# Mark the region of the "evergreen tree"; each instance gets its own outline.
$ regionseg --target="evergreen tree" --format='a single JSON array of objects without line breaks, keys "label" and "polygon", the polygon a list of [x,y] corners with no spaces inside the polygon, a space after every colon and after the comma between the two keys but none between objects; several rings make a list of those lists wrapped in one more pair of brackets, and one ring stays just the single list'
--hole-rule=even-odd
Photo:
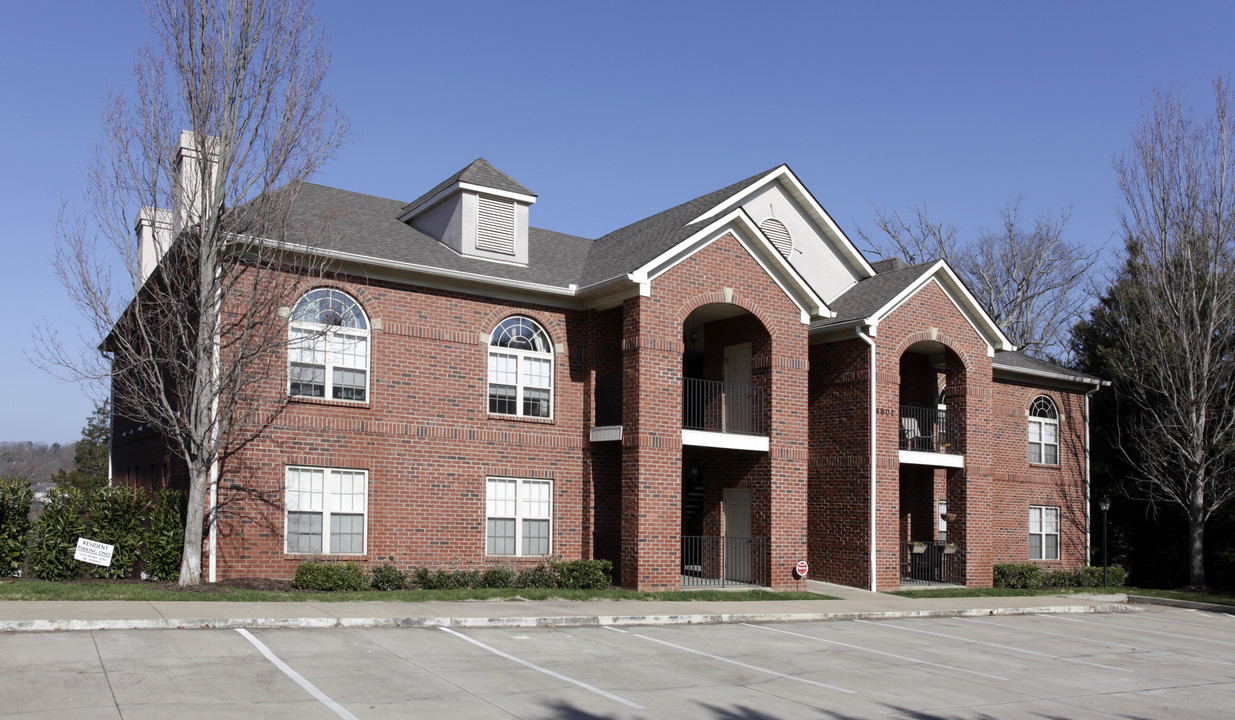
[{"label": "evergreen tree", "polygon": [[89,490],[106,486],[108,482],[109,459],[111,435],[110,414],[110,403],[104,399],[95,409],[87,420],[87,424],[82,430],[82,437],[74,445],[74,468],[71,472],[59,471],[52,478],[59,487],[73,487],[84,490]]}]

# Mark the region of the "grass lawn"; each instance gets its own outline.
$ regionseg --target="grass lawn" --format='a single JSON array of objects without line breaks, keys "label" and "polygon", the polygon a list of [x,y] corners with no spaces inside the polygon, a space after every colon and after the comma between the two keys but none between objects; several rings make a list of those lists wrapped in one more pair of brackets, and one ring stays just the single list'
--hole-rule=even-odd
[{"label": "grass lawn", "polygon": [[912,598],[988,597],[1061,595],[1081,593],[1125,593],[1129,595],[1141,595],[1235,606],[1235,596],[1229,595],[1201,593],[1179,590],[1143,589],[1133,587],[1111,586],[1105,589],[1099,586],[1086,588],[1050,588],[1028,589],[994,588],[942,588],[918,590],[894,591],[889,594]]},{"label": "grass lawn", "polygon": [[738,601],[830,600],[835,597],[803,592],[775,592],[764,590],[729,591],[717,590],[646,592],[618,589],[588,591],[556,589],[479,589],[334,592],[301,591],[292,589],[264,589],[216,584],[181,590],[173,583],[148,583],[125,581],[82,581],[58,582],[18,579],[0,580],[0,601],[25,600],[70,601],[211,601],[234,602],[342,602],[349,601],[387,602],[470,601],[499,600],[510,601],[547,600]]}]

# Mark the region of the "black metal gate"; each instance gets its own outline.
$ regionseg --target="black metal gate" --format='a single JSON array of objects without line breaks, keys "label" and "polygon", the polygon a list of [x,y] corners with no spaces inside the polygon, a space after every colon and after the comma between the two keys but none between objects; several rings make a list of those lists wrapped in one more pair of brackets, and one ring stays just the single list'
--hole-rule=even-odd
[{"label": "black metal gate", "polygon": [[959,585],[963,584],[959,554],[956,545],[931,541],[908,542],[903,549],[901,580],[902,584],[940,584]]},{"label": "black metal gate", "polygon": [[683,587],[769,586],[767,561],[769,544],[769,537],[682,536],[681,572]]}]

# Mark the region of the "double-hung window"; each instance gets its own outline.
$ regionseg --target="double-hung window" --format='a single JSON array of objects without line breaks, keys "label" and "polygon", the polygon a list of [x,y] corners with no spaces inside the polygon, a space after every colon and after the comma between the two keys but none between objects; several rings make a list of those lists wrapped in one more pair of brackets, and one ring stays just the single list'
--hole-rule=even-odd
[{"label": "double-hung window", "polygon": [[298,302],[293,311],[289,328],[289,395],[364,402],[368,399],[369,324],[357,301],[340,291],[328,288],[319,288],[309,292]]},{"label": "double-hung window", "polygon": [[1034,560],[1059,560],[1059,508],[1047,506],[1029,506],[1029,559]]},{"label": "double-hung window", "polygon": [[489,413],[539,418],[552,417],[553,375],[553,346],[548,335],[539,324],[527,317],[513,316],[502,321],[491,335],[488,357],[488,397]]},{"label": "double-hung window", "polygon": [[1058,421],[1058,413],[1054,403],[1048,396],[1042,395],[1035,398],[1030,408],[1028,425],[1029,459],[1030,463],[1059,465]]},{"label": "double-hung window", "polygon": [[286,528],[285,552],[297,554],[365,554],[367,504],[367,471],[316,467],[291,466],[286,469]]},{"label": "double-hung window", "polygon": [[514,478],[488,478],[486,498],[486,555],[547,556],[551,550],[552,510],[552,481]]}]

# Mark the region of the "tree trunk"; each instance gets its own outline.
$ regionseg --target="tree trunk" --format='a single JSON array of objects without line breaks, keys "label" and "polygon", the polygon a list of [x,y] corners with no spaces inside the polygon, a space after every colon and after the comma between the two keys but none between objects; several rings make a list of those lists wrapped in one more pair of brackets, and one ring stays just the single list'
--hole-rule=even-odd
[{"label": "tree trunk", "polygon": [[1202,588],[1206,587],[1204,563],[1204,528],[1205,524],[1204,509],[1204,487],[1198,487],[1193,490],[1188,509],[1189,531],[1189,586],[1196,588]]},{"label": "tree trunk", "polygon": [[205,502],[210,480],[208,467],[189,466],[190,486],[187,507],[181,569],[179,579],[179,586],[200,585],[202,576],[202,553],[203,519],[205,515]]}]

